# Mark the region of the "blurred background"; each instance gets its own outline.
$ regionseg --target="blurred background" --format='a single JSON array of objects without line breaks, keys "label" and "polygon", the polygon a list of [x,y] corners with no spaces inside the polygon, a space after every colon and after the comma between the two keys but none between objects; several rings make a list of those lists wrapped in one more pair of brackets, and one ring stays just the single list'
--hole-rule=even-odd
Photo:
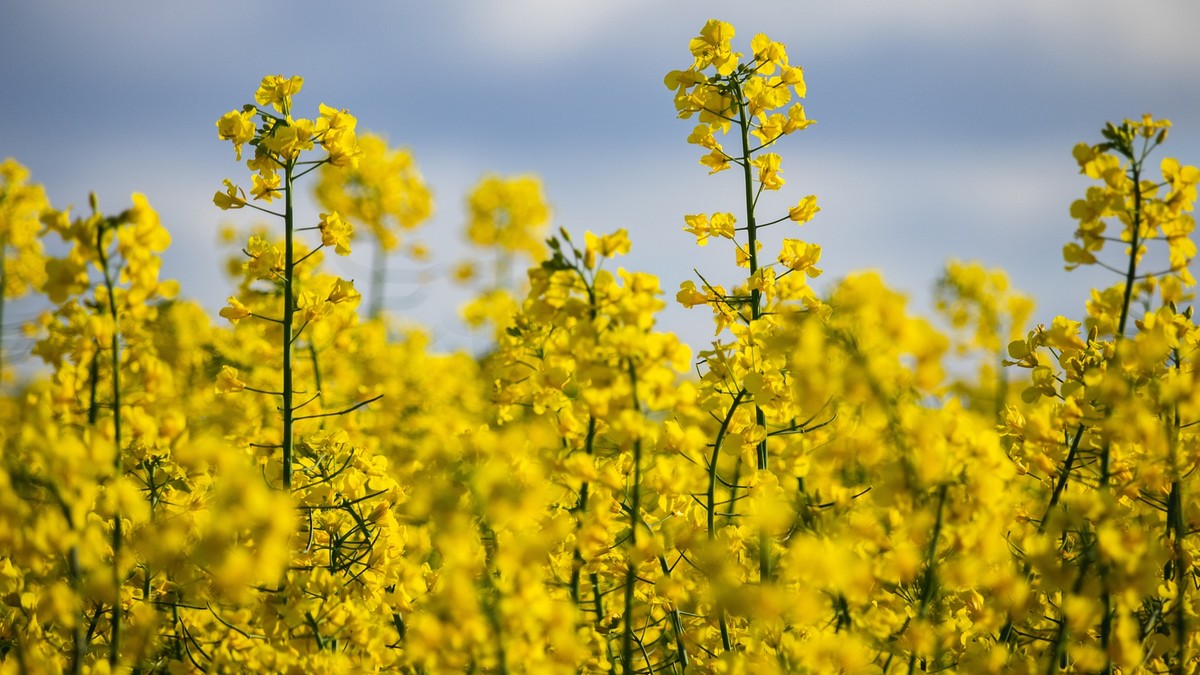
[{"label": "blurred background", "polygon": [[[429,327],[435,349],[485,349],[488,333],[471,334],[457,317],[469,295],[450,280],[451,270],[469,252],[463,241],[465,194],[486,173],[540,175],[558,225],[578,234],[628,228],[634,249],[620,264],[659,275],[668,305],[661,324],[698,348],[712,338],[707,312],[676,307],[673,294],[697,269],[715,283],[735,280],[732,249],[715,244],[701,250],[683,229],[683,214],[739,210],[740,185],[733,171],[709,177],[686,139],[695,121],[677,120],[664,74],[691,65],[688,42],[711,16],[736,26],[735,48],[745,52],[758,31],[786,44],[792,64],[804,66],[808,87],[806,110],[818,124],[779,143],[786,187],[761,203],[764,216],[781,215],[803,195],[818,194],[822,212],[794,235],[823,246],[826,275],[815,282],[820,289],[853,270],[877,269],[922,312],[930,310],[932,286],[949,257],[1007,268],[1015,285],[1038,298],[1038,322],[1060,314],[1081,319],[1088,289],[1117,281],[1101,268],[1064,272],[1060,251],[1075,230],[1067,208],[1088,186],[1070,153],[1077,141],[1098,142],[1104,122],[1151,113],[1175,122],[1164,154],[1200,164],[1200,68],[1194,51],[1200,3],[1069,0],[854,2],[763,1],[739,4],[677,0],[544,0],[328,3],[219,1],[178,4],[131,0],[118,3],[6,3],[1,29],[0,157],[11,156],[28,166],[55,206],[85,213],[90,190],[107,213],[125,209],[134,190],[145,193],[174,236],[162,276],[179,278],[184,293],[216,311],[230,293],[216,236],[223,223],[252,223],[253,213],[218,211],[211,199],[225,177],[249,187],[249,173],[215,132],[217,117],[250,101],[263,74],[301,75],[306,79],[294,113],[314,118],[318,103],[349,109],[360,125],[410,149],[434,194],[436,213],[414,236],[431,251],[429,261],[391,258],[386,305],[391,314]],[[366,289],[371,250],[363,243],[338,269]],[[304,181],[301,225],[318,215]],[[6,331],[35,310],[6,315]]]}]

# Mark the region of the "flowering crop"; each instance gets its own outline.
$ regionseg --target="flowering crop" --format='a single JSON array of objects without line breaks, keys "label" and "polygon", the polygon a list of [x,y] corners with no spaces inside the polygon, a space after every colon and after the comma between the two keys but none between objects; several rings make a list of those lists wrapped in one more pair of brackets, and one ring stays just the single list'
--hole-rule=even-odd
[{"label": "flowering crop", "polygon": [[[55,209],[14,159],[0,164],[0,300],[37,292],[53,307],[26,328],[47,371],[3,390],[0,435],[0,672],[719,672],[1192,672],[1200,668],[1196,529],[1200,529],[1200,388],[1195,364],[1200,337],[1192,312],[1193,210],[1200,170],[1157,155],[1171,124],[1148,116],[1106,126],[1100,143],[1074,148],[1081,172],[1096,182],[1069,210],[1079,224],[1062,254],[1067,267],[1104,266],[1117,281],[1085,299],[1086,320],[1031,324],[1034,306],[999,270],[949,262],[935,296],[944,326],[915,315],[877,273],[857,273],[818,291],[821,247],[792,233],[819,216],[818,198],[796,190],[794,206],[771,214],[763,193],[788,191],[781,146],[806,127],[804,74],[780,43],[756,34],[748,55],[735,51],[733,26],[712,19],[690,43],[691,65],[664,78],[712,180],[738,180],[741,196],[723,212],[681,214],[685,234],[730,251],[732,282],[710,269],[679,285],[675,301],[711,312],[712,339],[697,351],[655,323],[666,302],[658,277],[618,266],[634,244],[626,231],[546,234],[551,214],[537,178],[486,176],[468,198],[467,234],[495,268],[464,315],[494,328],[495,347],[483,357],[432,353],[421,329],[396,332],[379,312],[383,252],[424,253],[408,236],[433,210],[412,154],[358,130],[350,112],[321,105],[314,119],[293,116],[301,77],[266,76],[251,102],[220,117],[216,130],[252,172],[249,190],[228,179],[212,199],[219,209],[256,209],[276,222],[228,236],[240,246],[227,268],[237,289],[215,320],[160,275],[170,236],[144,195],[110,215],[93,195],[86,217]],[[352,256],[364,231],[376,248],[371,310],[360,318],[358,290],[323,267],[325,249]],[[306,220],[293,205],[298,181],[313,171],[322,214]],[[470,281],[479,262],[466,261],[455,276]],[[511,272],[532,262],[521,285]],[[976,365],[948,369],[951,357]]]}]

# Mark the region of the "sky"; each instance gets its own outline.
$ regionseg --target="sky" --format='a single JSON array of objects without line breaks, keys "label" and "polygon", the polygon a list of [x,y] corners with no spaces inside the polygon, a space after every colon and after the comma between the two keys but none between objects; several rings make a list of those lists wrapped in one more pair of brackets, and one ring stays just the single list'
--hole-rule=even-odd
[{"label": "sky", "polygon": [[[702,249],[682,230],[684,214],[741,209],[735,172],[709,176],[686,138],[695,121],[678,120],[663,75],[691,64],[687,43],[710,17],[733,23],[741,52],[760,31],[787,45],[791,63],[804,67],[808,88],[805,108],[818,124],[779,143],[787,186],[762,208],[784,212],[802,196],[816,193],[823,211],[799,231],[786,234],[822,245],[825,276],[814,283],[822,290],[848,273],[872,268],[909,295],[915,311],[929,312],[933,284],[948,259],[976,260],[1008,271],[1015,285],[1039,300],[1038,322],[1060,314],[1081,319],[1089,288],[1116,283],[1112,274],[1098,269],[1064,271],[1060,251],[1075,229],[1067,209],[1089,184],[1070,155],[1076,142],[1097,143],[1104,122],[1151,114],[1175,122],[1164,154],[1200,164],[1200,70],[1194,49],[1200,2],[1154,0],[1139,4],[1102,0],[759,2],[548,0],[318,3],[227,0],[193,3],[127,2],[10,2],[1,21],[0,157],[13,156],[32,170],[56,207],[84,211],[92,190],[107,213],[125,209],[131,192],[144,192],[174,236],[163,271],[215,314],[233,288],[220,271],[219,226],[254,219],[219,211],[211,199],[225,177],[249,185],[248,172],[216,134],[215,119],[247,102],[266,73],[304,76],[295,112],[313,118],[319,103],[350,110],[367,129],[411,150],[436,199],[436,213],[418,235],[434,254],[428,265],[393,259],[386,303],[391,314],[430,328],[436,349],[482,349],[487,340],[462,328],[456,310],[468,297],[450,283],[448,271],[464,254],[464,195],[486,173],[539,175],[559,226],[578,234],[627,228],[634,247],[621,266],[659,275],[668,305],[659,322],[697,348],[712,339],[706,311],[676,307],[674,292],[698,270],[712,281],[733,281],[732,251],[714,244]],[[361,247],[338,271],[367,287],[369,251]],[[316,223],[318,208],[308,200],[299,215]]]}]

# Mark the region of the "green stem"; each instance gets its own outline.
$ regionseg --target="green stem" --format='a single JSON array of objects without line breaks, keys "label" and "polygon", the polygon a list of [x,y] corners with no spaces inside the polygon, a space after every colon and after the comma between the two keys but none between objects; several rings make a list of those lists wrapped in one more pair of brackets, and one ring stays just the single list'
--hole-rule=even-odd
[{"label": "green stem", "polygon": [[[937,509],[935,523],[926,555],[926,564],[922,581],[921,595],[918,610],[918,618],[923,619],[927,616],[929,606],[933,599],[936,575],[937,550],[944,519],[944,508],[948,490],[948,486],[944,484],[939,487]],[[910,656],[908,671],[910,675],[915,671],[917,655],[914,651]]]},{"label": "green stem", "polygon": [[1184,528],[1182,482],[1178,478],[1172,481],[1171,490],[1168,501],[1168,530],[1171,536],[1173,557],[1172,566],[1172,575],[1176,588],[1176,597],[1174,605],[1174,629],[1176,644],[1176,663],[1181,670],[1187,662],[1187,645],[1189,640],[1185,607],[1186,583],[1185,577],[1186,569],[1185,563],[1184,538],[1187,532]]},{"label": "green stem", "polygon": [[[589,495],[589,482],[583,482],[580,489],[579,495],[575,509],[576,515],[575,529],[576,533],[576,541],[574,549],[572,570],[570,582],[570,591],[573,602],[578,607],[580,603],[580,580],[582,568],[584,561],[579,548],[578,536],[583,524],[583,515],[586,513]],[[594,442],[596,430],[596,421],[594,417],[589,416],[588,430],[585,445],[585,452],[589,457],[594,453]],[[597,615],[597,623],[604,618]]]},{"label": "green stem", "polygon": [[721,448],[730,423],[743,398],[747,392],[742,388],[733,400],[727,413],[722,421],[713,445],[713,450],[709,465],[709,480],[707,492],[707,529],[709,541],[713,540],[715,536],[716,488],[718,475],[717,470],[717,465]]},{"label": "green stem", "polygon": [[[1142,195],[1140,183],[1141,161],[1131,158],[1131,178],[1133,182],[1134,195],[1134,204],[1132,218],[1129,262],[1127,268],[1122,307],[1117,332],[1118,339],[1125,335],[1127,321],[1132,298],[1132,291],[1136,277],[1138,250],[1140,246],[1140,232],[1142,217]],[[1104,457],[1106,467],[1107,456]]]},{"label": "green stem", "polygon": [[[97,228],[96,247],[107,293],[108,311],[112,320],[110,344],[112,391],[112,404],[114,428],[114,452],[113,467],[116,476],[122,472],[122,432],[121,421],[119,323],[114,290],[114,284],[103,242],[108,223],[106,219]],[[113,551],[112,575],[116,598],[113,605],[109,661],[114,666],[118,663],[122,638],[123,609],[121,601],[121,587],[120,560],[123,548],[123,523],[119,512],[114,515],[111,543]]]},{"label": "green stem", "polygon": [[113,322],[110,343],[112,378],[112,404],[114,419],[114,443],[115,447],[114,468],[119,473],[122,467],[121,444],[122,440],[120,378],[119,323],[114,291],[114,284],[111,273],[108,267],[108,259],[102,247],[104,227],[98,229],[97,240],[100,262],[108,297],[108,311]]},{"label": "green stem", "polygon": [[317,397],[320,402],[321,408],[324,409],[325,399],[322,386],[322,381],[319,366],[318,354],[315,346],[310,340],[307,346],[307,350],[313,371],[314,383],[317,393]]},{"label": "green stem", "polygon": [[[1189,641],[1187,632],[1186,605],[1185,560],[1184,539],[1187,533],[1183,509],[1183,482],[1178,465],[1178,446],[1181,421],[1178,403],[1175,403],[1172,423],[1169,438],[1169,457],[1173,478],[1168,503],[1168,531],[1173,534],[1172,539],[1174,560],[1172,570],[1176,588],[1175,611],[1176,664],[1181,673],[1188,661],[1187,646]],[[1181,361],[1177,347],[1173,351],[1174,366],[1178,377],[1181,371]]]},{"label": "green stem", "polygon": [[[85,627],[81,616],[72,630],[72,652],[71,671],[72,675],[79,675],[83,669],[86,645]],[[68,551],[68,565],[70,586],[77,594],[81,594],[81,584],[82,574],[78,546],[73,544]]]},{"label": "green stem", "polygon": [[[758,271],[757,248],[757,230],[754,207],[755,202],[753,173],[750,161],[750,146],[749,141],[750,123],[747,115],[746,104],[740,86],[735,86],[735,93],[738,106],[740,138],[742,146],[742,165],[745,196],[748,244],[747,251],[751,277]],[[751,289],[751,318],[756,321],[761,315],[761,290]]]},{"label": "green stem", "polygon": [[[83,617],[79,618],[72,630],[72,657],[70,671],[73,675],[82,673],[89,635],[85,630]],[[72,545],[67,553],[68,581],[71,589],[77,596],[82,597],[83,572],[80,560],[78,545]],[[64,499],[59,489],[51,483],[44,486],[51,494],[58,507],[67,526],[70,531],[76,531],[76,523],[70,507]],[[28,672],[23,666],[20,672]]]},{"label": "green stem", "polygon": [[295,160],[288,160],[285,166],[284,179],[285,214],[285,247],[282,330],[283,353],[282,416],[283,414],[282,460],[283,483],[285,489],[290,490],[292,486],[294,440],[293,435],[294,424],[292,354],[294,319],[294,230],[293,175]]},{"label": "green stem", "polygon": [[[738,108],[738,121],[741,139],[743,178],[745,194],[748,244],[747,249],[750,274],[751,279],[759,269],[757,257],[757,228],[755,214],[755,199],[754,182],[750,158],[751,152],[749,136],[750,127],[745,100],[739,85],[735,89]],[[760,581],[766,581],[771,578],[770,539],[768,532],[764,529],[759,534],[759,567]],[[756,467],[760,472],[768,469],[768,449],[766,435],[758,443],[756,449]],[[757,321],[762,316],[761,291],[755,287],[751,292],[751,321]],[[765,430],[766,426],[765,413],[755,400],[756,425]]]},{"label": "green stem", "polygon": [[[592,585],[593,591],[594,610],[597,617],[597,625],[603,620],[604,614],[603,595],[598,574],[594,572],[589,575],[589,579]],[[611,642],[606,641],[607,649],[610,659],[610,675],[616,675],[616,665],[611,652]]]},{"label": "green stem", "polygon": [[387,254],[380,241],[376,240],[374,244],[371,274],[370,306],[368,312],[368,319],[378,318],[383,309]]},{"label": "green stem", "polygon": [[[722,423],[715,440],[709,468],[709,482],[707,496],[707,519],[708,539],[711,543],[715,536],[717,465],[720,450],[733,416],[740,405],[746,393],[746,389],[740,389],[732,402]],[[716,610],[718,615],[718,621],[723,650],[731,651],[733,647],[724,608],[718,606]],[[736,487],[740,477],[740,471],[736,471],[730,489],[730,512],[736,502]],[[739,470],[741,463],[739,456],[737,466]]]},{"label": "green stem", "polygon": [[[633,444],[633,477],[630,498],[630,520],[629,555],[624,594],[624,621],[621,656],[624,673],[633,673],[633,617],[634,589],[637,578],[633,554],[636,550],[641,494],[640,490],[642,445],[640,437],[635,437]],[[628,361],[627,366],[631,384],[633,408],[635,412],[641,412],[638,397],[636,370],[632,361]]]},{"label": "green stem", "polygon": [[[1141,244],[1140,237],[1140,230],[1142,222],[1142,194],[1140,182],[1141,160],[1133,157],[1131,152],[1130,177],[1132,181],[1134,202],[1132,215],[1129,256],[1126,274],[1121,313],[1117,329],[1116,341],[1125,338],[1128,317],[1132,300],[1132,293],[1137,274],[1138,251]],[[1111,639],[1113,615],[1112,606],[1112,595],[1107,586],[1107,565],[1101,560],[1099,569],[1104,589],[1102,598],[1103,614],[1100,630],[1101,644],[1106,653]],[[1107,491],[1111,475],[1111,443],[1106,440],[1101,449],[1099,475],[1099,488]],[[1106,672],[1112,672],[1112,662],[1109,658],[1106,663]]]},{"label": "green stem", "polygon": [[483,599],[483,603],[486,609],[485,613],[492,631],[492,636],[498,662],[498,672],[505,675],[509,672],[504,637],[503,625],[500,614],[500,591],[496,586],[493,580],[497,573],[495,569],[496,538],[494,530],[483,519],[485,514],[481,514],[480,533],[485,535],[485,540],[490,539],[494,544],[485,548],[485,567],[482,577],[482,590],[486,595]]},{"label": "green stem", "polygon": [[[677,606],[672,605],[668,612],[670,616],[676,644],[678,662],[682,667],[686,668],[690,660],[687,653],[683,635],[683,627],[681,614]],[[665,577],[670,578],[672,570],[663,553],[658,553],[657,558],[661,571]],[[651,526],[640,516],[638,520],[649,530]]]},{"label": "green stem", "polygon": [[[1052,646],[1050,659],[1047,664],[1046,674],[1052,674],[1061,668],[1065,668],[1067,664],[1068,629],[1068,617],[1062,606],[1065,602],[1060,603],[1060,608],[1058,626]],[[1077,594],[1082,590],[1088,569],[1093,561],[1093,557],[1089,554],[1084,557],[1077,576],[1070,593]],[[1062,591],[1061,598],[1065,601],[1067,593]]]},{"label": "green stem", "polygon": [[99,410],[98,389],[100,354],[100,348],[97,343],[95,353],[92,357],[89,367],[89,395],[88,418],[88,427],[94,427],[98,421]]},{"label": "green stem", "polygon": [[[1049,502],[1038,524],[1037,530],[1039,534],[1044,533],[1049,515],[1058,503],[1065,489],[1066,484],[1076,458],[1079,445],[1085,428],[1081,423],[1077,428],[1062,469],[1051,495]],[[1014,621],[1010,610],[1004,626],[1000,629],[999,642],[1008,643],[1014,636]],[[1024,560],[1022,567],[1022,575],[1028,582],[1031,578],[1032,568],[1028,560]]]},{"label": "green stem", "polygon": [[1038,533],[1044,533],[1047,519],[1051,511],[1058,503],[1065,489],[1066,484],[1076,458],[1079,445],[1085,428],[1083,424],[1079,424],[1069,449],[1062,471],[1056,483],[1047,507],[1038,526]]}]

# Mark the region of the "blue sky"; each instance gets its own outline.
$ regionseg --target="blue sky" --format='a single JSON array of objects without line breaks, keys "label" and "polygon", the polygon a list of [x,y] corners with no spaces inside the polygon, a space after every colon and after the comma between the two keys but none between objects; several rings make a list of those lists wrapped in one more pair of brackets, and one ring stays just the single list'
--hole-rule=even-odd
[{"label": "blue sky", "polygon": [[[671,305],[662,322],[698,347],[710,338],[704,311],[673,308],[674,291],[697,268],[712,280],[731,281],[731,252],[714,246],[699,250],[682,230],[683,214],[738,209],[738,183],[731,173],[708,176],[685,139],[692,123],[676,119],[663,74],[690,64],[687,42],[711,16],[733,23],[743,52],[758,31],[784,43],[808,79],[807,111],[819,124],[781,143],[786,189],[768,208],[784,209],[805,194],[818,194],[823,212],[798,235],[823,246],[826,273],[819,286],[856,269],[877,268],[921,309],[946,258],[977,259],[1009,270],[1017,286],[1039,298],[1039,321],[1061,312],[1078,319],[1089,287],[1114,281],[1103,270],[1064,272],[1059,251],[1074,231],[1067,207],[1087,187],[1069,153],[1076,141],[1096,142],[1103,123],[1148,112],[1175,121],[1167,152],[1190,164],[1200,163],[1200,74],[1195,49],[1200,3],[1075,0],[814,2],[591,1],[280,3],[219,0],[215,2],[8,2],[1,28],[0,156],[12,156],[29,166],[56,206],[83,205],[93,189],[108,212],[123,209],[132,191],[145,192],[175,237],[164,271],[215,312],[230,291],[220,274],[216,232],[230,218],[210,203],[223,178],[249,182],[228,144],[216,139],[216,117],[248,101],[263,74],[300,74],[306,81],[297,114],[323,103],[351,110],[365,128],[411,148],[436,197],[436,215],[421,232],[435,259],[427,270],[396,259],[387,303],[393,312],[431,327],[440,348],[482,345],[457,324],[456,307],[466,298],[443,278],[450,264],[462,257],[463,197],[485,172],[539,174],[559,224],[575,232],[628,228],[635,246],[623,265],[659,274]],[[366,286],[369,253],[364,247],[341,271]]]}]

